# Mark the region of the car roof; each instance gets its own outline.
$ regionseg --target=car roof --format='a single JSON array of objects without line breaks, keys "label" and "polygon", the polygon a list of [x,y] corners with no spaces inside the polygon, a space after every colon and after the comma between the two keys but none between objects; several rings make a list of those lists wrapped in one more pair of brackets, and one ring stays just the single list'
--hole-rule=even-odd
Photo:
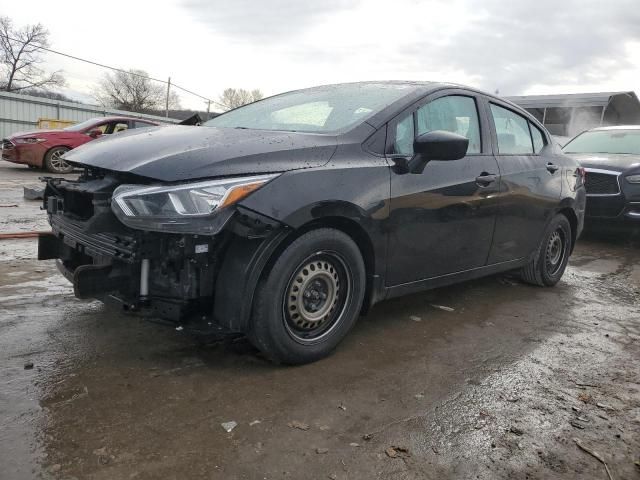
[{"label": "car roof", "polygon": [[[511,101],[507,97],[503,97],[466,85],[449,82],[433,81],[394,80],[381,80],[377,81],[369,81],[349,82],[320,85],[292,91],[301,91],[318,89],[351,85],[394,85],[410,87],[417,91],[427,94],[433,91],[449,88],[462,89],[489,97],[516,106],[518,110],[525,111],[524,109]],[[291,92],[282,92],[286,94]]]},{"label": "car roof", "polygon": [[468,90],[477,91],[470,87],[451,83],[431,81],[394,80],[375,80],[373,81],[343,82],[344,83],[327,84],[314,86],[294,91],[300,91],[320,89],[344,86],[373,85],[378,85],[383,86],[388,85],[410,87],[414,90],[426,93],[443,88],[463,88]]},{"label": "car roof", "polygon": [[523,108],[507,99],[475,88],[460,84],[446,82],[432,81],[388,80],[381,80],[379,81],[367,81],[340,83],[316,86],[298,90],[295,91],[311,91],[317,89],[336,87],[348,85],[395,85],[409,87],[412,89],[403,98],[392,104],[383,111],[368,119],[366,123],[368,123],[375,128],[380,127],[388,118],[389,113],[394,111],[399,112],[416,101],[432,92],[445,89],[461,89],[476,94],[485,96],[492,100],[506,104],[512,109],[518,112],[532,121],[539,126],[543,127],[541,123],[532,115]]},{"label": "car roof", "polygon": [[632,130],[640,130],[640,125],[618,125],[614,126],[609,126],[599,127],[593,128],[587,131],[599,131]]},{"label": "car roof", "polygon": [[157,122],[150,120],[141,118],[122,116],[107,116],[105,117],[96,117],[93,119],[95,122],[110,121],[130,121],[132,120],[152,123],[156,124]]}]

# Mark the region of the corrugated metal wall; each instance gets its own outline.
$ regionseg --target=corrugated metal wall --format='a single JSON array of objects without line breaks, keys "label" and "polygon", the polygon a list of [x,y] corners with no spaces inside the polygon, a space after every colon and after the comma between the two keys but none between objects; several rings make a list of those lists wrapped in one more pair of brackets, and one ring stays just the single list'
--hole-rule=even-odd
[{"label": "corrugated metal wall", "polygon": [[5,138],[16,131],[32,130],[37,128],[38,119],[50,119],[67,120],[77,122],[87,120],[91,118],[114,115],[121,115],[170,123],[177,123],[179,120],[149,115],[134,113],[112,109],[104,109],[98,106],[53,100],[5,92],[0,92],[0,139]]}]

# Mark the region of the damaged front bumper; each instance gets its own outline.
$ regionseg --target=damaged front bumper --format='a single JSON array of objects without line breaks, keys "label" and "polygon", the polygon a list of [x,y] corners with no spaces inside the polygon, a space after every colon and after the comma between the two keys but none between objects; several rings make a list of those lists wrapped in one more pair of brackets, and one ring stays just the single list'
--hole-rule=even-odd
[{"label": "damaged front bumper", "polygon": [[221,284],[220,289],[242,288],[236,282],[229,284],[220,275],[225,257],[232,245],[245,245],[249,252],[248,258],[253,258],[253,249],[259,250],[265,241],[284,226],[268,218],[238,206],[233,207],[216,217],[215,234],[207,235],[158,233],[129,228],[117,220],[110,207],[111,195],[119,180],[108,176],[99,178],[85,177],[77,181],[47,178],[43,208],[47,210],[53,233],[39,236],[38,259],[43,260],[55,259],[59,270],[73,285],[75,295],[79,298],[95,298],[107,302],[117,302],[125,311],[136,312],[184,325],[192,323],[200,329],[203,323],[215,331],[222,329],[240,331],[242,322],[216,321],[214,305],[216,297],[227,298],[235,295],[217,291],[217,284]]}]

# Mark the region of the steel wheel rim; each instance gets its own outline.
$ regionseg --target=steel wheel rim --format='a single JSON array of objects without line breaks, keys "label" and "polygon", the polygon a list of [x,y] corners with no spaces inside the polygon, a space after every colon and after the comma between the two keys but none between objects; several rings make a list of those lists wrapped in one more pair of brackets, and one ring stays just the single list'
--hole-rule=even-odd
[{"label": "steel wheel rim", "polygon": [[64,149],[56,149],[51,153],[50,158],[50,164],[54,169],[59,170],[65,170],[69,168],[69,164],[61,158],[68,150]]},{"label": "steel wheel rim", "polygon": [[546,249],[545,258],[547,269],[550,275],[555,275],[559,270],[563,263],[565,255],[565,246],[566,242],[564,233],[562,229],[557,229],[550,235]]},{"label": "steel wheel rim", "polygon": [[308,257],[298,265],[290,279],[284,294],[283,303],[284,322],[288,333],[295,340],[302,343],[310,343],[318,341],[330,333],[339,324],[345,309],[351,290],[351,277],[349,269],[340,255],[335,252],[318,252]]}]

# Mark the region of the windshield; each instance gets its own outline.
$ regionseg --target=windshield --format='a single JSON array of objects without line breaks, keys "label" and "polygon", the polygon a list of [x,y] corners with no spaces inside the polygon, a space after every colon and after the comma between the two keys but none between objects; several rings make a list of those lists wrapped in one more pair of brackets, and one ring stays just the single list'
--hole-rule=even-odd
[{"label": "windshield", "polygon": [[321,87],[281,94],[236,109],[221,115],[204,123],[204,126],[255,129],[328,133],[345,131],[356,124],[360,123],[408,93],[410,86],[387,84],[354,84]]},{"label": "windshield", "polygon": [[69,131],[81,131],[86,129],[97,123],[97,119],[93,119],[87,120],[83,122],[75,124],[71,126],[65,128],[62,130]]},{"label": "windshield", "polygon": [[618,154],[640,154],[640,130],[601,130],[586,132],[580,135],[567,144],[563,149],[565,153],[595,153]]}]

